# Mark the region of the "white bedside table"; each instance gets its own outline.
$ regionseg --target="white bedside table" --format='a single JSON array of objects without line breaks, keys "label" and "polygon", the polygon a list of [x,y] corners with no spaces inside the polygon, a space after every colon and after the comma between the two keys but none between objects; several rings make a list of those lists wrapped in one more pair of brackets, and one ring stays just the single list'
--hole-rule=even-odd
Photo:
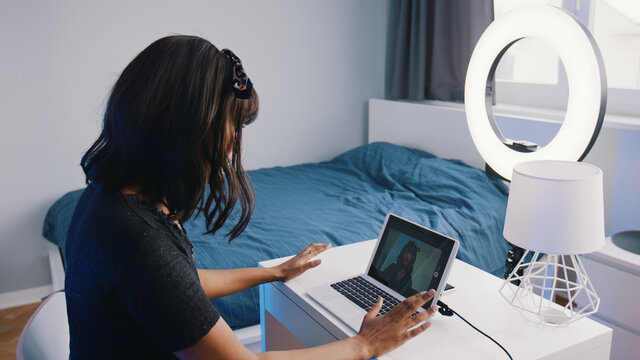
[{"label": "white bedside table", "polygon": [[[456,290],[441,299],[477,327],[491,336],[508,350],[514,359],[608,359],[611,346],[612,330],[590,319],[584,318],[564,327],[556,328],[538,326],[528,321],[499,295],[498,290],[503,280],[456,259],[448,282],[456,286]],[[347,276],[354,275],[364,272],[376,241],[372,240],[329,249],[318,257],[324,261],[321,265],[286,283],[278,282],[260,285],[260,304],[262,335],[262,350],[280,350],[315,346],[355,335],[347,326],[306,295],[306,289],[331,281],[337,281]],[[438,314],[432,320],[432,328],[380,359],[424,359],[428,357],[438,359],[508,359],[507,355],[496,345],[456,317],[444,317]],[[283,258],[261,262],[260,266],[273,266],[287,259]]]},{"label": "white bedside table", "polygon": [[[591,317],[613,329],[613,334],[611,358],[617,360],[638,359],[640,352],[640,311],[638,302],[640,298],[640,256],[615,246],[610,238],[606,238],[604,246],[599,251],[584,255],[582,259],[585,268],[601,301],[599,311]],[[580,305],[582,299],[578,298],[576,302]]]}]

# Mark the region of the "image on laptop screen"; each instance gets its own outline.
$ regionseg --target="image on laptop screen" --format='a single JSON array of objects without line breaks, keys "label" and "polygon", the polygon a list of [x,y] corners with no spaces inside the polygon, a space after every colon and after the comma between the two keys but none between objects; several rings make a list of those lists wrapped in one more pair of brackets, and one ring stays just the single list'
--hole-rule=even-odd
[{"label": "image on laptop screen", "polygon": [[443,250],[438,247],[442,242],[441,235],[434,233],[418,233],[410,235],[391,226],[384,233],[370,267],[368,275],[379,281],[404,296],[408,297],[418,292],[432,288],[437,289],[441,273],[446,265],[449,251],[443,256]]}]

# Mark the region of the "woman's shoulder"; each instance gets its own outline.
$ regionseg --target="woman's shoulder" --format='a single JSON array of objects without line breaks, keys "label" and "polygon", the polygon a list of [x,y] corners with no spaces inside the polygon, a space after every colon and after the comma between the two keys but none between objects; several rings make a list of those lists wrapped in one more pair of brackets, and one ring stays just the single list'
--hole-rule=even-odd
[{"label": "woman's shoulder", "polygon": [[146,241],[160,242],[169,237],[176,236],[172,232],[153,210],[146,207],[133,196],[123,194],[118,191],[114,191],[103,189],[97,184],[90,184],[85,190],[78,202],[68,234],[68,242],[81,242],[90,247],[115,247],[119,249],[132,251],[142,245]]}]

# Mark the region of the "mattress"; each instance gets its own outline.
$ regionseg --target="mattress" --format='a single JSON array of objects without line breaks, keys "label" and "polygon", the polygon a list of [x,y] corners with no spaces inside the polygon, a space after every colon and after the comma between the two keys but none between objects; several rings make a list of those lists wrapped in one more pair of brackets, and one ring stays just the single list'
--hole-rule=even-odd
[{"label": "mattress", "polygon": [[[204,269],[227,269],[256,266],[259,261],[296,254],[312,242],[331,243],[335,246],[376,238],[386,215],[390,212],[460,240],[459,259],[498,276],[503,276],[505,256],[509,247],[502,234],[508,191],[503,182],[459,161],[442,159],[422,151],[381,142],[364,145],[346,152],[329,161],[248,171],[256,191],[254,214],[244,233],[229,243],[225,235],[235,223],[238,213],[233,211],[225,226],[214,235],[205,235],[204,216],[200,214],[187,221],[184,226],[193,245],[196,265]],[[211,300],[231,327],[235,329],[259,323],[258,288],[252,288],[239,293]],[[81,193],[82,189],[65,194],[48,210],[42,233],[47,239],[64,249],[66,234],[75,205]]]}]

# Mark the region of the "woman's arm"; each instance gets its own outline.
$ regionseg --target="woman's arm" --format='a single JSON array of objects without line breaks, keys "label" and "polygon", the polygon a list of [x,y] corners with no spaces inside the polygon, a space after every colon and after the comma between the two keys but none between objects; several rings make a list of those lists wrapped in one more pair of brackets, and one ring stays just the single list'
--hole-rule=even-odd
[{"label": "woman's arm", "polygon": [[208,270],[198,269],[198,275],[202,286],[207,296],[211,299],[224,296],[238,292],[263,283],[280,280],[276,268],[240,268],[242,269],[218,270]]},{"label": "woman's arm", "polygon": [[359,333],[354,337],[320,346],[306,349],[270,352],[254,354],[242,345],[225,321],[221,318],[209,332],[193,346],[175,353],[180,359],[224,359],[278,360],[299,359],[320,360],[333,359],[337,360],[362,359],[368,359],[379,356],[394,349],[429,328],[430,322],[414,327],[426,320],[435,313],[435,306],[410,318],[413,312],[432,298],[436,292],[423,292],[408,298],[387,314],[382,316],[376,317],[383,304],[381,298],[365,316]]},{"label": "woman's arm", "polygon": [[209,298],[215,298],[235,293],[266,282],[277,281],[287,281],[320,264],[320,260],[309,261],[310,259],[331,247],[331,244],[311,244],[303,251],[281,265],[269,268],[247,268],[224,270],[212,270],[198,269],[198,274],[202,287]]}]

